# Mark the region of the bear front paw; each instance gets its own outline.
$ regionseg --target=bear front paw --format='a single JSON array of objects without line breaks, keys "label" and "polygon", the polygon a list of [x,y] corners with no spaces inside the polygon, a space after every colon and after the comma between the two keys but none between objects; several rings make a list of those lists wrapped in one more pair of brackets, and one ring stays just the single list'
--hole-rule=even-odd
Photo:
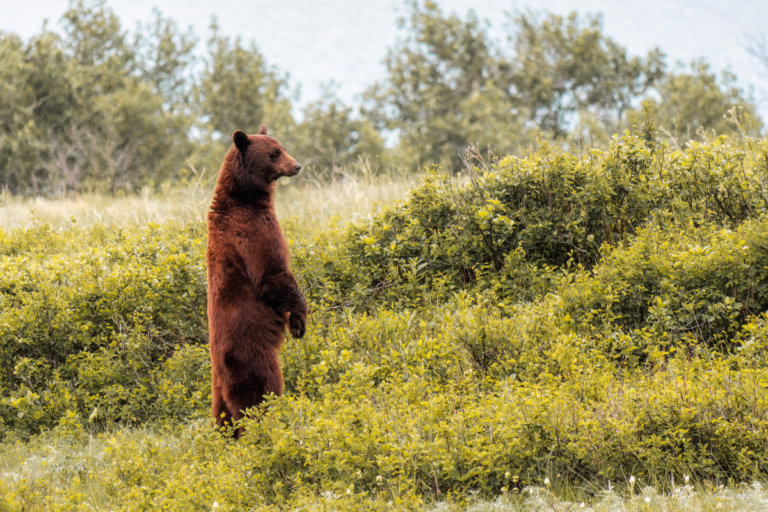
[{"label": "bear front paw", "polygon": [[291,335],[295,338],[299,338],[303,337],[306,331],[305,321],[301,316],[291,314],[289,321],[289,328]]}]

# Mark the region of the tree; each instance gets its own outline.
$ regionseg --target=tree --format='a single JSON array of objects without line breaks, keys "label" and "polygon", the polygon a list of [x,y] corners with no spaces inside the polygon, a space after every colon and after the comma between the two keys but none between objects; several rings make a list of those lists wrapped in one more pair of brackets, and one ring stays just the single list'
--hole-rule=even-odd
[{"label": "tree", "polygon": [[62,131],[72,115],[76,92],[69,78],[70,61],[59,45],[59,37],[45,29],[42,34],[33,38],[26,44],[17,36],[0,33],[0,179],[3,185],[15,192],[29,190],[40,192],[46,178],[44,169],[40,167],[39,156],[45,146],[48,133]]},{"label": "tree", "polygon": [[[172,108],[174,89],[173,84],[168,88],[168,78],[180,72],[180,63],[169,64],[163,60],[167,57],[182,61],[191,50],[186,39],[182,41],[182,51],[166,48],[150,60],[139,50],[157,47],[180,39],[174,35],[175,28],[158,17],[156,24],[157,30],[146,38],[137,38],[138,47],[130,44],[127,32],[123,31],[117,18],[100,0],[88,5],[79,0],[63,16],[65,31],[64,49],[71,56],[69,77],[77,92],[73,112],[66,130],[52,134],[50,147],[72,145],[86,153],[87,164],[81,174],[79,188],[96,189],[104,188],[113,193],[119,189],[133,190],[173,179],[183,166],[190,152],[189,135],[191,120],[183,112]],[[43,159],[53,156],[48,152],[43,154]]]},{"label": "tree", "polygon": [[768,72],[768,42],[764,35],[757,35],[753,40],[746,48],[747,52],[757,60],[764,69],[764,71]]},{"label": "tree", "polygon": [[523,124],[508,98],[499,93],[497,58],[479,21],[471,11],[465,21],[454,15],[445,16],[434,2],[428,1],[422,6],[416,2],[410,2],[410,17],[399,21],[408,36],[388,52],[385,62],[388,74],[386,81],[375,86],[366,93],[367,105],[365,112],[380,128],[394,131],[399,140],[401,160],[406,164],[442,163],[457,170],[461,163],[461,156],[471,143],[492,144],[504,151],[525,140]]},{"label": "tree", "polygon": [[209,52],[197,91],[199,107],[205,126],[215,138],[228,139],[236,129],[255,134],[261,124],[268,124],[271,134],[279,136],[290,131],[295,124],[291,111],[292,105],[288,92],[287,76],[281,75],[275,69],[267,67],[265,60],[252,41],[248,47],[244,47],[239,37],[234,40],[219,35],[215,21],[212,25],[213,35],[208,42]]},{"label": "tree", "polygon": [[346,105],[333,94],[332,85],[324,88],[323,96],[318,100],[304,107],[301,122],[286,140],[289,152],[300,161],[315,178],[337,174],[346,173],[359,159],[381,155],[384,151],[384,142],[380,134],[369,120],[354,116],[352,107]]},{"label": "tree", "polygon": [[512,17],[509,32],[510,46],[503,48],[489,39],[485,30],[471,11],[464,20],[454,15],[445,16],[433,1],[422,4],[410,1],[410,17],[401,22],[408,36],[389,52],[385,62],[388,73],[387,80],[368,91],[368,112],[381,128],[393,130],[399,137],[401,155],[416,155],[417,161],[433,163],[441,162],[455,169],[461,164],[460,156],[470,144],[477,143],[481,147],[490,146],[498,153],[505,153],[531,143],[542,130],[552,139],[564,142],[569,133],[583,121],[603,132],[618,130],[625,122],[625,114],[663,75],[663,55],[655,49],[644,59],[627,57],[626,50],[603,34],[599,18],[587,18],[585,23],[574,13],[565,18],[551,14],[537,16],[529,12]]},{"label": "tree", "polygon": [[72,4],[62,18],[65,34],[63,38],[46,30],[26,43],[14,36],[0,35],[0,116],[0,178],[5,186],[18,193],[51,193],[73,190],[101,189],[115,192],[120,189],[130,190],[174,179],[183,165],[190,150],[188,134],[191,122],[184,113],[164,109],[165,97],[152,81],[143,76],[136,49],[130,44],[116,17],[99,1],[87,4],[80,1]]},{"label": "tree", "polygon": [[574,11],[567,18],[548,13],[540,17],[530,12],[517,13],[511,20],[509,39],[512,43],[513,53],[507,57],[507,91],[512,102],[520,104],[529,109],[531,119],[539,129],[549,132],[555,140],[563,139],[578,122],[578,116],[590,115],[599,120],[605,130],[616,131],[623,122],[625,114],[645,92],[663,77],[663,54],[657,49],[650,51],[645,59],[627,57],[625,49],[602,33],[601,18],[588,16],[583,22]]},{"label": "tree", "polygon": [[138,72],[143,80],[152,84],[156,92],[162,95],[165,101],[165,108],[171,111],[190,107],[191,96],[195,82],[191,68],[195,61],[194,50],[197,44],[197,39],[189,28],[186,34],[180,32],[174,20],[163,17],[159,11],[154,10],[155,19],[151,24],[141,25],[133,44],[136,52]]},{"label": "tree", "polygon": [[[719,80],[704,61],[693,61],[686,72],[673,72],[666,75],[656,88],[657,98],[650,96],[647,100],[654,105],[654,116],[660,129],[674,139],[684,141],[717,135],[734,133],[740,128],[733,122],[734,118],[727,113],[735,108],[740,112],[733,112],[737,119],[746,117],[747,121],[741,128],[755,133],[762,127],[762,123],[753,105],[734,84],[735,75],[725,72]],[[628,117],[638,117],[634,112]]]}]

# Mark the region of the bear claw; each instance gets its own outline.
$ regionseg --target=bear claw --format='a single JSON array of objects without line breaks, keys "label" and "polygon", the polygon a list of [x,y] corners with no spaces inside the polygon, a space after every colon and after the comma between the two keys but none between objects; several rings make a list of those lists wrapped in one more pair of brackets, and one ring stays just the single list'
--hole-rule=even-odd
[{"label": "bear claw", "polygon": [[305,322],[301,317],[297,316],[291,315],[289,319],[289,328],[291,335],[295,338],[299,338],[303,337],[306,331]]}]

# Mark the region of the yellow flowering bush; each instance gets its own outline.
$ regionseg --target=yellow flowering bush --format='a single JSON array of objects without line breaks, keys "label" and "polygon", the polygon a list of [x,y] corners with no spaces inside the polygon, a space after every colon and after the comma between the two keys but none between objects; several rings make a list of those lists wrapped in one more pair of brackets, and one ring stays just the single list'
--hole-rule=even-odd
[{"label": "yellow flowering bush", "polygon": [[41,222],[0,235],[0,501],[7,510],[108,510],[417,509],[439,501],[462,505],[474,499],[507,500],[514,505],[563,489],[600,488],[609,482],[624,482],[631,498],[648,484],[670,492],[686,477],[713,487],[765,479],[768,461],[768,222],[762,188],[768,172],[765,142],[753,140],[734,148],[724,139],[675,152],[652,139],[648,125],[640,135],[617,138],[611,150],[575,156],[544,147],[524,158],[508,158],[457,183],[435,174],[400,204],[355,225],[318,229],[299,218],[284,221],[295,267],[312,309],[306,337],[287,340],[281,355],[287,394],[271,398],[245,421],[246,433],[238,442],[211,427],[204,254],[206,230],[201,222],[53,229]]}]

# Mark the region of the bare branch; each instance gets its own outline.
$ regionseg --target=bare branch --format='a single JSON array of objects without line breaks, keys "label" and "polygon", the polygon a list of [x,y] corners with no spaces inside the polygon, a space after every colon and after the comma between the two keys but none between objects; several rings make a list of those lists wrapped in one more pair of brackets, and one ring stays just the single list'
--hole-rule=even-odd
[{"label": "bare branch", "polygon": [[747,52],[758,60],[767,73],[768,71],[768,42],[764,34],[758,34],[760,35],[755,35],[750,43],[744,47]]},{"label": "bare branch", "polygon": [[65,193],[76,190],[87,180],[103,181],[109,183],[110,191],[114,193],[116,189],[130,187],[134,162],[143,139],[123,141],[114,132],[101,133],[72,124],[67,130],[57,133],[49,131],[48,135],[49,143],[41,158],[41,165],[48,173],[48,182],[51,188]]}]

